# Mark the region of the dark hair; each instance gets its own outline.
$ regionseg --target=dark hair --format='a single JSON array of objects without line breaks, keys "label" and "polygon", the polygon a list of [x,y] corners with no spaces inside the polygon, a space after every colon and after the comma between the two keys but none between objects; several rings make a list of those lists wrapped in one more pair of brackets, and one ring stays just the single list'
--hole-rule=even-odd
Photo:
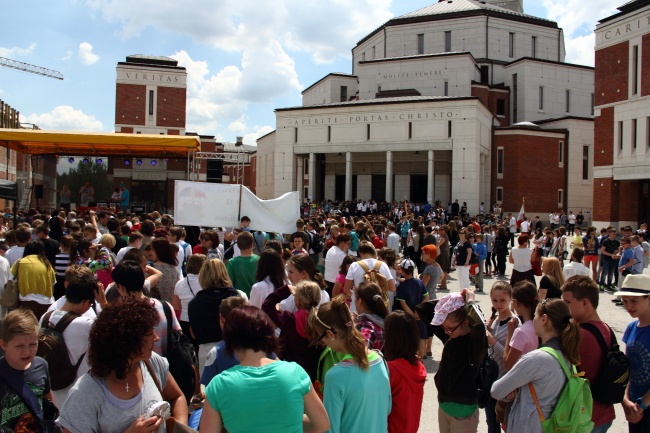
[{"label": "dark hair", "polygon": [[237,237],[237,245],[239,246],[240,250],[248,250],[252,248],[254,239],[252,234],[251,233],[246,231],[242,231]]},{"label": "dark hair", "polygon": [[347,275],[348,270],[348,266],[357,261],[358,260],[356,256],[346,255],[343,259],[339,268],[339,274],[342,274]]},{"label": "dark hair", "polygon": [[518,237],[517,241],[519,246],[527,244],[529,240],[529,236],[526,234],[520,234]]},{"label": "dark hair", "polygon": [[121,261],[130,260],[135,262],[139,265],[145,260],[147,259],[146,254],[141,250],[137,248],[130,248],[124,255]]},{"label": "dark hair", "polygon": [[238,296],[230,296],[229,298],[223,299],[219,305],[219,316],[225,320],[231,311],[235,309],[245,305],[249,305],[247,300],[245,298]]},{"label": "dark hair", "polygon": [[92,325],[89,336],[88,360],[93,375],[104,378],[114,373],[117,379],[124,379],[132,367],[133,358],[142,355],[143,345],[144,340],[158,323],[160,319],[159,315],[151,300],[144,298],[139,299],[129,298],[125,300],[118,300],[105,306]]},{"label": "dark hair", "polygon": [[87,300],[92,302],[95,298],[95,291],[97,288],[97,281],[92,273],[88,274],[84,273],[75,276],[69,280],[65,292],[66,300],[73,304],[79,304]]},{"label": "dark hair", "polygon": [[124,259],[111,271],[111,276],[115,283],[124,287],[127,293],[138,292],[142,291],[145,280],[145,276],[140,264],[134,261]]},{"label": "dark hair", "polygon": [[406,360],[413,365],[417,365],[419,361],[417,356],[420,342],[420,338],[416,320],[413,316],[401,310],[397,310],[387,315],[384,322],[384,330],[385,338],[383,351],[387,361],[390,361],[402,358]]},{"label": "dark hair", "polygon": [[573,365],[579,365],[580,361],[579,350],[582,337],[579,325],[571,316],[569,307],[567,303],[560,299],[548,298],[541,302],[537,308],[537,314],[547,316],[553,328],[559,336],[561,350]]},{"label": "dark hair", "polygon": [[219,246],[220,242],[220,240],[218,234],[213,230],[206,230],[200,234],[200,238],[202,239],[206,239],[206,238],[212,242],[212,248],[215,249]]},{"label": "dark hair", "polygon": [[529,310],[533,317],[537,306],[538,302],[538,296],[537,289],[534,284],[529,281],[525,280],[526,281],[520,281],[515,284],[512,291],[512,298]]},{"label": "dark hair", "polygon": [[264,249],[272,250],[280,254],[282,253],[282,244],[280,241],[276,240],[269,240],[264,244]]},{"label": "dark hair", "polygon": [[339,243],[347,242],[351,241],[351,236],[347,233],[341,233],[343,234],[339,234],[336,238],[336,245],[341,244]]},{"label": "dark hair", "polygon": [[146,246],[151,248],[154,252],[158,260],[164,263],[169,264],[173,266],[177,266],[178,264],[176,255],[173,252],[171,244],[167,239],[159,238],[155,238]]},{"label": "dark hair", "polygon": [[268,277],[271,282],[276,289],[284,285],[285,284],[286,274],[282,258],[279,253],[274,250],[266,249],[260,254],[260,258],[257,265],[256,280],[258,283]]},{"label": "dark hair", "polygon": [[388,315],[389,312],[387,306],[388,299],[386,295],[379,286],[378,284],[368,281],[364,281],[359,286],[354,289],[355,294],[357,298],[363,301],[366,306],[372,313],[384,318]]},{"label": "dark hair", "polygon": [[315,282],[323,289],[327,287],[327,285],[322,274],[317,270],[315,265],[313,261],[309,255],[305,254],[299,254],[291,257],[287,262],[290,263],[300,272],[305,271],[308,275],[310,280]]},{"label": "dark hair", "polygon": [[155,225],[153,221],[149,220],[145,220],[141,222],[141,223],[139,231],[145,236],[147,237],[151,237],[154,235]]},{"label": "dark hair", "polygon": [[385,262],[389,268],[393,268],[395,266],[397,259],[397,255],[394,249],[387,247],[385,247],[380,249],[377,253],[378,257],[381,261]]},{"label": "dark hair", "polygon": [[231,356],[236,349],[251,349],[257,352],[264,352],[269,354],[277,351],[278,344],[275,335],[275,326],[268,316],[264,312],[258,308],[253,306],[246,305],[234,309],[229,313],[225,322],[223,333],[223,338],[226,344],[226,350]]},{"label": "dark hair", "polygon": [[193,274],[198,275],[203,265],[206,260],[206,256],[203,254],[193,254],[187,259],[186,274]]},{"label": "dark hair", "polygon": [[577,275],[570,278],[562,285],[561,290],[563,292],[568,292],[572,294],[575,299],[579,300],[586,299],[590,302],[594,309],[598,308],[599,300],[599,286],[591,277],[579,275]]},{"label": "dark hair", "polygon": [[42,240],[38,239],[34,239],[27,242],[24,248],[23,258],[31,255],[36,255],[39,259],[48,269],[52,269],[52,264],[47,258],[44,244]]},{"label": "dark hair", "polygon": [[290,242],[293,243],[296,238],[301,238],[303,242],[305,245],[309,243],[309,241],[308,237],[306,233],[302,231],[297,231],[292,234],[290,238]]},{"label": "dark hair", "polygon": [[17,242],[22,244],[23,243],[27,243],[31,238],[31,234],[30,230],[24,227],[19,227],[15,230],[16,240]]}]

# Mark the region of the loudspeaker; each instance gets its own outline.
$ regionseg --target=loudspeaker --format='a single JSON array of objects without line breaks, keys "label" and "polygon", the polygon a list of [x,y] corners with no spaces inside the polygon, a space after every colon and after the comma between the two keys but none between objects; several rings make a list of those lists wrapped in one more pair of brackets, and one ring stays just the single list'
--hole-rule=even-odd
[{"label": "loudspeaker", "polygon": [[223,160],[218,160],[212,159],[207,161],[207,166],[206,181],[209,183],[222,183],[223,169]]},{"label": "loudspeaker", "polygon": [[44,190],[43,185],[39,184],[33,186],[34,196],[35,199],[43,199],[44,194]]}]

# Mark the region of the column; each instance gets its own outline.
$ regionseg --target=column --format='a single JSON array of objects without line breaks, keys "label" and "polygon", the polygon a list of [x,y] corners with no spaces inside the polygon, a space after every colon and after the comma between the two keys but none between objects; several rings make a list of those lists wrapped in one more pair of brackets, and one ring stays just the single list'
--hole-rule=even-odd
[{"label": "column", "polygon": [[393,162],[392,151],[386,151],[386,183],[385,200],[389,203],[393,201]]},{"label": "column", "polygon": [[434,188],[433,190],[434,184],[434,151],[429,149],[428,154],[428,166],[427,189],[427,199],[428,203],[433,204],[434,202]]},{"label": "column", "polygon": [[345,182],[345,200],[348,201],[352,200],[352,159],[351,152],[347,151],[346,154],[346,159]]},{"label": "column", "polygon": [[309,199],[313,201],[315,197],[315,181],[316,177],[315,168],[316,164],[315,163],[315,155],[312,151],[311,153],[309,153],[308,170],[309,174],[308,177],[308,193]]},{"label": "column", "polygon": [[300,157],[296,157],[296,184],[295,188],[301,198],[304,198],[304,158]]}]

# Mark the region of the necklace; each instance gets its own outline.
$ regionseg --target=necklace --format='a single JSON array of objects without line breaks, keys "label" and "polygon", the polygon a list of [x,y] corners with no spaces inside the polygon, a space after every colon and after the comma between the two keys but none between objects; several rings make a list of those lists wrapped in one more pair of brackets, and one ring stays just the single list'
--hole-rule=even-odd
[{"label": "necklace", "polygon": [[125,389],[128,394],[129,391],[129,387],[130,389],[128,382],[127,382],[125,386]]}]

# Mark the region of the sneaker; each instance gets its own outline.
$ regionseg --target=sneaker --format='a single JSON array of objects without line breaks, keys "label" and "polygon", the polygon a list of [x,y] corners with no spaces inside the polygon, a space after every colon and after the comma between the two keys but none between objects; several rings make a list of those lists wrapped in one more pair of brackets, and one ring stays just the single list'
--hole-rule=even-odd
[{"label": "sneaker", "polygon": [[607,290],[612,292],[616,292],[618,290],[616,286],[612,284],[611,284],[607,286],[606,289]]},{"label": "sneaker", "polygon": [[606,286],[602,284],[600,284],[599,287],[600,292],[605,292],[606,290]]}]

